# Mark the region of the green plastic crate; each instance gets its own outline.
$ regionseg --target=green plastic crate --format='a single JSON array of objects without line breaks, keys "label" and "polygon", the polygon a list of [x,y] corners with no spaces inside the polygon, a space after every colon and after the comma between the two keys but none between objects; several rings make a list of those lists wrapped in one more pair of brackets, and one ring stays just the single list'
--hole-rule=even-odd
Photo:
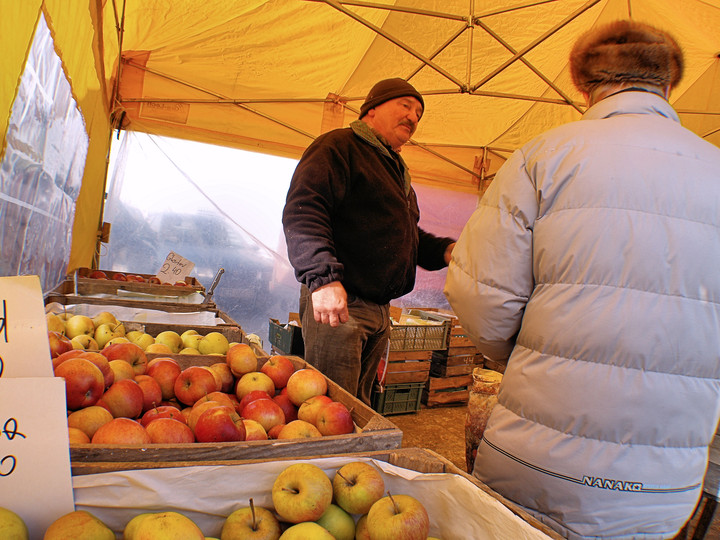
[{"label": "green plastic crate", "polygon": [[422,392],[425,386],[425,382],[411,382],[386,385],[383,390],[377,385],[373,388],[372,397],[372,408],[379,413],[383,415],[399,414],[404,413],[420,411]]}]

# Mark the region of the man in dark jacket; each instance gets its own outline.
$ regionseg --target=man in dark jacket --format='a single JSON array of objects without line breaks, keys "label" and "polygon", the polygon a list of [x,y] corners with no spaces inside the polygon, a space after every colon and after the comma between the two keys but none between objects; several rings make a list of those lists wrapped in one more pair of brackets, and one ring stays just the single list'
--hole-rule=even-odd
[{"label": "man in dark jacket", "polygon": [[425,108],[421,93],[401,78],[379,81],[371,90],[361,108],[360,117],[347,128],[337,129],[320,136],[307,148],[293,175],[283,214],[283,222],[289,258],[301,287],[300,306],[306,360],[349,392],[368,404],[375,375],[390,335],[389,301],[411,291],[414,285],[417,264],[431,271],[447,266],[454,240],[432,236],[418,227],[419,210],[407,167],[398,153],[415,131]]}]

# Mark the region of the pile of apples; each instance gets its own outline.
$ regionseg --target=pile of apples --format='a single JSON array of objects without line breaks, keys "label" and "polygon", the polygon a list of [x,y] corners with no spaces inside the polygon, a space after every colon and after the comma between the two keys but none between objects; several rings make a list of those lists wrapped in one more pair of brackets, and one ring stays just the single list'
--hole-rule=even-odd
[{"label": "pile of apples", "polygon": [[[385,495],[384,479],[380,471],[369,462],[352,461],[337,469],[331,479],[320,467],[309,462],[299,462],[285,468],[274,480],[271,490],[273,509],[255,506],[251,497],[248,506],[239,507],[224,519],[219,540],[391,540],[433,540],[428,536],[430,527],[428,512],[420,501],[409,495]],[[179,512],[168,511],[164,512],[146,512],[133,517],[125,526],[122,537],[126,540],[154,539],[210,540],[194,522]],[[56,540],[72,538],[76,540],[114,540],[115,534],[103,522],[89,512],[80,510],[66,514],[53,522],[44,534],[44,540]],[[25,530],[25,537],[20,534],[12,537],[20,540],[27,539],[27,529],[19,516],[0,507],[0,530]]]},{"label": "pile of apples", "polygon": [[173,283],[161,281],[157,276],[144,277],[143,275],[120,272],[111,272],[108,276],[108,273],[102,270],[93,270],[86,276],[91,279],[112,280],[118,281],[146,283],[179,286],[190,286],[184,281],[177,281]]}]

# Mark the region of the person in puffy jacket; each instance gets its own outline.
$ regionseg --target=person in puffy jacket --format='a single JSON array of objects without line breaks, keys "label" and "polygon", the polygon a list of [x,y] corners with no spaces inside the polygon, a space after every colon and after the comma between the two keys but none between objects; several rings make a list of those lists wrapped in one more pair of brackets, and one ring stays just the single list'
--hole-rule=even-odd
[{"label": "person in puffy jacket", "polygon": [[568,538],[660,539],[673,537],[688,520],[701,495],[709,448],[719,421],[720,398],[720,150],[684,128],[666,98],[682,77],[683,55],[676,41],[665,31],[637,22],[618,21],[586,33],[575,44],[570,57],[571,76],[589,106],[581,120],[552,129],[527,143],[504,164],[465,227],[452,254],[444,292],[465,329],[486,357],[507,363],[499,395],[478,450],[473,474]]}]

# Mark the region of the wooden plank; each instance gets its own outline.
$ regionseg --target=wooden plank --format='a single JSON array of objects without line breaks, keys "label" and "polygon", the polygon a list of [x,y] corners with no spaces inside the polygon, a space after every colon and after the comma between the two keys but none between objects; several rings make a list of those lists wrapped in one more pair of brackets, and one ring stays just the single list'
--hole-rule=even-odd
[{"label": "wooden plank", "polygon": [[136,298],[116,297],[96,297],[58,294],[52,292],[44,296],[44,304],[46,305],[55,302],[61,305],[71,305],[84,304],[109,306],[109,311],[112,311],[112,306],[120,306],[162,311],[173,313],[192,313],[200,311],[208,311],[217,313],[217,307],[214,302],[199,303],[164,302],[152,300],[140,300]]},{"label": "wooden plank", "polygon": [[406,362],[390,362],[386,365],[388,366],[387,373],[403,372],[422,371],[428,372],[431,368],[431,361],[408,361]]},{"label": "wooden plank", "polygon": [[463,346],[461,347],[449,347],[447,350],[447,357],[453,356],[466,355],[473,355],[477,353],[477,349],[473,346]]},{"label": "wooden plank", "polygon": [[433,351],[429,350],[423,350],[419,351],[390,351],[388,358],[389,362],[399,361],[414,360],[430,360],[433,355]]},{"label": "wooden plank", "polygon": [[426,386],[426,390],[436,390],[460,388],[464,386],[466,387],[472,382],[472,375],[460,375],[462,376],[444,377],[430,377]]},{"label": "wooden plank", "polygon": [[465,390],[447,391],[432,391],[424,390],[422,399],[423,403],[430,407],[437,405],[450,403],[467,402],[469,398],[469,392],[466,388]]},{"label": "wooden plank", "polygon": [[433,377],[446,377],[471,374],[473,370],[476,366],[473,364],[464,364],[453,366],[447,366],[433,363],[430,372]]},{"label": "wooden plank", "polygon": [[430,375],[430,370],[426,371],[414,371],[387,373],[385,377],[385,385],[395,384],[417,382],[426,382]]},{"label": "wooden plank", "polygon": [[488,358],[484,358],[484,364],[485,368],[494,370],[504,374],[507,365],[507,361],[496,361]]},{"label": "wooden plank", "polygon": [[475,347],[472,341],[469,337],[465,336],[451,336],[449,342],[449,348],[464,347]]}]

